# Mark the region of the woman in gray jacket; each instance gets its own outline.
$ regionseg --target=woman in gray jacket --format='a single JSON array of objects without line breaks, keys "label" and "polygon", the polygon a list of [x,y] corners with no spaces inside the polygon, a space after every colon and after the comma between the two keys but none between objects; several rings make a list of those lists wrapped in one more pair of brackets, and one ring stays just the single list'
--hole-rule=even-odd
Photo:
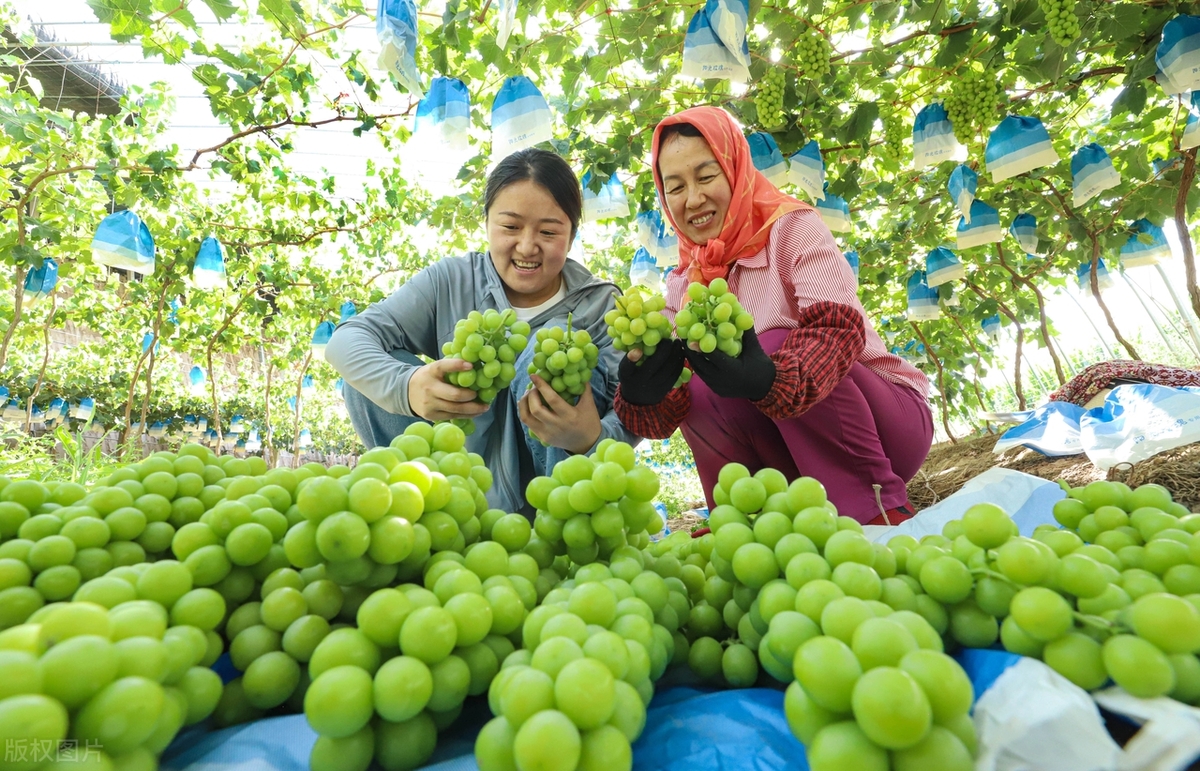
[{"label": "woman in gray jacket", "polygon": [[[327,346],[325,358],[345,378],[344,396],[353,426],[366,447],[385,446],[413,422],[473,417],[477,429],[468,439],[467,448],[482,455],[495,480],[487,496],[490,506],[532,514],[523,494],[526,484],[535,476],[548,473],[568,453],[588,453],[603,437],[633,443],[639,440],[622,425],[612,406],[620,354],[612,348],[603,317],[614,305],[615,284],[595,278],[582,264],[566,259],[582,215],[581,185],[566,161],[554,153],[532,148],[509,155],[489,174],[484,202],[489,252],[443,258],[413,276],[392,295],[340,325]],[[446,383],[446,374],[472,368],[462,360],[441,358],[442,343],[453,339],[455,323],[473,310],[510,309],[534,329],[565,325],[570,312],[573,328],[586,329],[601,352],[591,382],[573,407],[542,379],[525,373],[536,346],[529,345],[516,362],[516,380],[489,405],[476,401],[476,392]],[[425,365],[417,355],[435,360]],[[547,446],[530,436],[531,429]]]}]

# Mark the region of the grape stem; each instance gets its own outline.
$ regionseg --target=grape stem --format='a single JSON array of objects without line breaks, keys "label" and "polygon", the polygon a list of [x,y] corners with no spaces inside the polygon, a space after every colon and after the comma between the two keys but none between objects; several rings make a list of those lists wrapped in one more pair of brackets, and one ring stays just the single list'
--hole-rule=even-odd
[{"label": "grape stem", "polygon": [[1085,614],[1075,611],[1073,615],[1076,621],[1082,625],[1090,626],[1110,632],[1115,633],[1121,631],[1123,627],[1113,622],[1098,616]]},{"label": "grape stem", "polygon": [[982,576],[992,578],[995,580],[1001,581],[1019,590],[1025,588],[1023,585],[1019,584],[1008,577],[995,571],[985,568],[970,569],[970,573],[974,576]]}]

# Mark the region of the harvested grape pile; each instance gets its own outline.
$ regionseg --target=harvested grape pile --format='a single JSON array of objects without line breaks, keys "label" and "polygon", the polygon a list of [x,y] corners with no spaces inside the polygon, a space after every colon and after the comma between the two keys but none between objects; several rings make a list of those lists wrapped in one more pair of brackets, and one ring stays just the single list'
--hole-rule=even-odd
[{"label": "harvested grape pile", "polygon": [[[1114,681],[1131,693],[1200,703],[1200,521],[1160,486],[1097,482],[1075,489],[1053,511],[1060,524],[1021,538],[1006,513],[991,504],[975,505],[938,535],[871,543],[855,521],[838,515],[818,481],[727,465],[713,491],[712,532],[696,539],[682,532],[651,543],[662,524],[653,505],[660,482],[626,444],[604,441],[592,456],[572,456],[527,486],[534,519],[486,506],[491,475],[454,424],[414,424],[389,447],[368,451],[356,467],[268,469],[260,459],[221,458],[194,444],[122,468],[93,487],[0,479],[0,740],[54,747],[66,740],[88,742],[105,769],[149,769],[183,726],[208,720],[218,727],[301,710],[318,735],[309,759],[313,771],[365,771],[373,761],[386,771],[420,768],[471,697],[485,698],[494,717],[479,733],[474,752],[481,771],[629,770],[656,682],[674,665],[720,687],[751,687],[767,676],[786,688],[784,712],[814,771],[970,771],[977,750],[970,681],[947,649],[993,645],[1038,658],[1087,690]],[[239,675],[225,685],[210,667],[226,652]],[[14,771],[73,768],[34,761],[7,764]]]}]

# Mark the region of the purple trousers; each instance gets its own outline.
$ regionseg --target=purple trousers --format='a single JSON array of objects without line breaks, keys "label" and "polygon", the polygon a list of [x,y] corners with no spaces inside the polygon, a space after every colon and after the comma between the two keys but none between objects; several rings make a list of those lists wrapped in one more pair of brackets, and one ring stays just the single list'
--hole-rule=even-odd
[{"label": "purple trousers", "polygon": [[[909,504],[905,483],[916,475],[931,446],[933,430],[931,413],[925,397],[911,388],[889,382],[857,361],[831,393],[804,414],[784,421],[766,417],[750,400],[719,397],[696,376],[688,383],[693,404],[681,428],[691,448],[710,509],[715,505],[710,495],[722,466],[735,461],[744,465],[753,473],[767,466],[781,471],[790,481],[800,476],[812,476],[821,482],[840,513],[866,523],[880,514],[873,485],[879,485],[883,508],[890,509]],[[758,339],[768,354],[780,348],[790,329],[765,331]]]}]

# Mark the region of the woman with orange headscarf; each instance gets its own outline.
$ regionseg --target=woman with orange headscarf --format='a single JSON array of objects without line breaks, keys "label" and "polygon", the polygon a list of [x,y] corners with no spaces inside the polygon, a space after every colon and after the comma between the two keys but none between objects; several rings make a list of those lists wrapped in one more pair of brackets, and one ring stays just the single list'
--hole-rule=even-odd
[{"label": "woman with orange headscarf", "polygon": [[[905,488],[924,460],[932,442],[932,418],[926,398],[928,383],[923,374],[887,350],[858,301],[856,278],[816,210],[776,189],[753,165],[749,145],[732,116],[717,107],[697,107],[666,118],[655,129],[651,162],[660,200],[678,236],[681,262],[666,280],[667,310],[672,316],[686,300],[687,284],[723,278],[755,320],[754,329],[745,331],[742,352],[736,359],[718,351],[707,355],[676,340],[639,363],[627,357],[621,363],[615,409],[626,427],[642,437],[667,438],[680,426],[692,450],[710,507],[719,471],[726,463],[739,462],[753,472],[766,467],[778,469],[790,480],[803,475],[817,478],[840,513],[868,524],[896,524],[913,515]],[[696,374],[687,385],[673,387],[686,360]]]}]

